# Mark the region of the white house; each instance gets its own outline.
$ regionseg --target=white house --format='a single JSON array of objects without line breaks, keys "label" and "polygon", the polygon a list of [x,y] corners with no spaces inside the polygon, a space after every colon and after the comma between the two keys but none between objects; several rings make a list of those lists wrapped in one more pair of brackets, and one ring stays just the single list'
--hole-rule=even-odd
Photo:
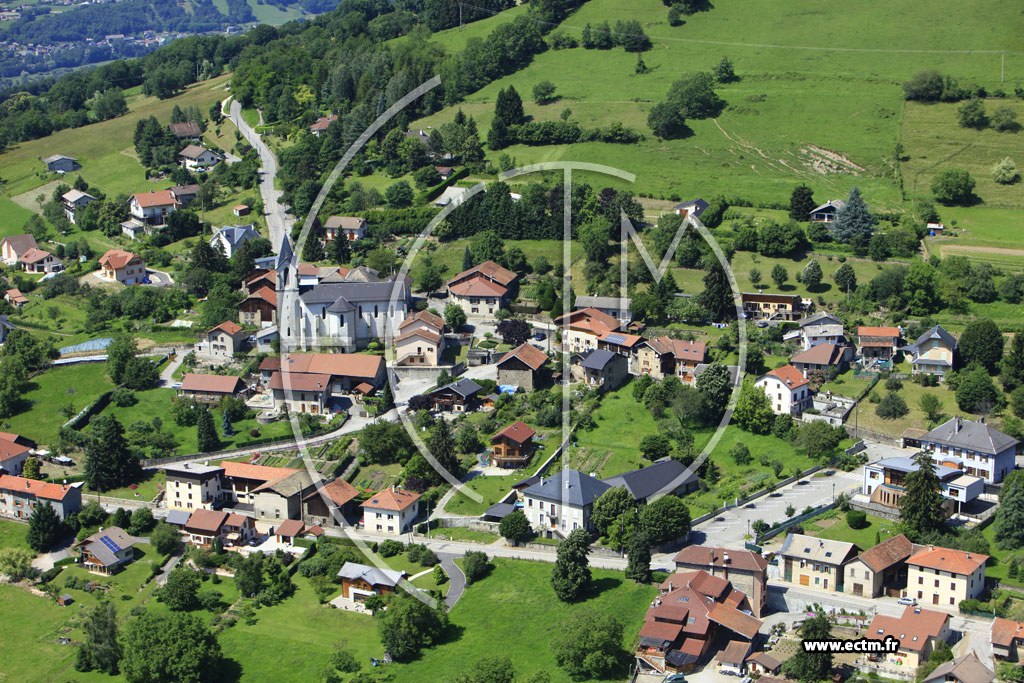
[{"label": "white house", "polygon": [[174,211],[180,206],[180,202],[171,190],[155,191],[151,190],[146,193],[136,193],[129,199],[129,210],[132,217],[142,223],[152,226],[161,226],[165,224],[165,217]]},{"label": "white house", "polygon": [[839,210],[845,207],[845,202],[841,200],[832,200],[815,208],[808,214],[812,222],[830,222],[834,221]]},{"label": "white house", "polygon": [[822,311],[802,319],[799,323],[799,329],[786,334],[784,340],[798,340],[804,351],[820,344],[833,344],[841,346],[846,343],[846,339],[843,324],[837,317],[830,313]]},{"label": "white house", "polygon": [[755,386],[764,390],[769,399],[773,411],[777,414],[790,414],[795,416],[799,415],[811,405],[811,394],[809,382],[797,368],[790,364],[770,371],[755,381]]},{"label": "white house", "polygon": [[214,248],[220,248],[227,258],[231,258],[235,252],[241,245],[245,241],[257,238],[259,235],[253,224],[248,225],[232,226],[224,226],[217,230],[210,239],[210,245]]},{"label": "white house", "polygon": [[593,530],[591,515],[593,504],[611,486],[595,477],[588,476],[576,470],[566,468],[547,479],[543,478],[523,491],[525,505],[523,509],[532,527],[538,532],[550,536],[555,529],[564,536],[576,529]]},{"label": "white house", "polygon": [[104,279],[117,282],[126,285],[141,284],[146,276],[146,264],[142,258],[130,252],[112,248],[99,258],[100,276]]},{"label": "white house", "polygon": [[19,264],[24,271],[34,273],[47,273],[58,272],[63,268],[61,259],[47,251],[38,248],[34,248],[27,251],[18,258]]},{"label": "white house", "polygon": [[92,202],[98,199],[86,193],[76,189],[72,189],[62,195],[62,202],[65,209],[65,214],[67,218],[72,224],[76,223],[75,216],[77,211]]},{"label": "white house", "polygon": [[221,160],[221,156],[212,150],[193,144],[185,147],[179,154],[181,161],[181,165],[188,170],[193,170],[204,171],[215,165]]},{"label": "white house", "polygon": [[989,484],[998,484],[1014,469],[1016,451],[1020,441],[983,422],[974,422],[957,416],[928,432],[920,440],[922,449],[928,452],[936,463],[962,469],[969,475],[981,477]]},{"label": "white house", "polygon": [[418,516],[420,494],[405,490],[393,486],[374,494],[362,504],[363,514],[363,526],[366,531],[399,535],[406,532]]},{"label": "white house", "polygon": [[235,352],[239,351],[247,335],[241,326],[232,321],[227,321],[211,329],[195,344],[194,349],[196,356],[213,361],[227,361],[231,360]]}]

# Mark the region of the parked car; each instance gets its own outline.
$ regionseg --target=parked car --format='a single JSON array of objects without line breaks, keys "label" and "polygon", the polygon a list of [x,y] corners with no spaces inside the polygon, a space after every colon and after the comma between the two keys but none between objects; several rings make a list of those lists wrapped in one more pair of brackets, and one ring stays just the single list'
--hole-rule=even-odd
[{"label": "parked car", "polygon": [[665,679],[663,683],[685,683],[685,677],[683,673],[678,673],[670,676]]},{"label": "parked car", "polygon": [[545,339],[547,335],[543,332],[537,332],[535,336],[536,341],[541,341]]},{"label": "parked car", "polygon": [[917,603],[915,598],[907,596],[909,597],[902,597],[897,600],[898,605],[915,606]]}]

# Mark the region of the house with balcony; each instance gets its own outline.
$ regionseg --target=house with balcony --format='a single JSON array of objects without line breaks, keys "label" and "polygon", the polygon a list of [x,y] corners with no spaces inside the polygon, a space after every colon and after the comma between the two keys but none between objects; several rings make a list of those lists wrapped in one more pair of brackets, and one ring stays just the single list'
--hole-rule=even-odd
[{"label": "house with balcony", "polygon": [[[864,468],[862,493],[869,497],[870,502],[890,509],[898,515],[902,498],[905,493],[905,482],[907,475],[918,470],[919,466],[911,458],[896,457],[883,459],[866,464]],[[953,514],[959,512],[963,506],[977,499],[984,491],[984,481],[980,477],[967,474],[958,467],[952,467],[942,464],[935,464],[934,468],[940,483],[944,504],[947,514]]]},{"label": "house with balcony", "polygon": [[277,309],[278,305],[277,294],[272,288],[265,286],[254,291],[239,303],[238,307],[240,323],[248,327],[264,328],[277,324]]},{"label": "house with balcony", "polygon": [[814,208],[808,215],[809,220],[813,222],[818,222],[829,223],[834,221],[839,211],[845,207],[845,201],[841,200],[831,200]]},{"label": "house with balcony", "polygon": [[165,472],[165,486],[164,505],[169,509],[184,510],[205,509],[212,510],[221,506],[224,501],[224,494],[221,488],[221,481],[224,474],[224,467],[196,463],[169,464],[162,468]]},{"label": "house with balcony", "polygon": [[76,224],[75,218],[78,211],[84,208],[91,202],[97,201],[97,198],[77,189],[72,189],[60,196],[64,207],[66,217],[72,224]]},{"label": "house with balcony", "polygon": [[784,341],[796,341],[804,351],[820,344],[833,344],[841,346],[848,345],[848,341],[845,335],[844,327],[840,319],[833,314],[826,311],[820,311],[800,320],[798,329],[787,333],[783,337]]},{"label": "house with balcony", "polygon": [[580,357],[578,367],[581,372],[579,377],[587,386],[604,391],[612,391],[622,384],[628,376],[628,361],[626,357],[603,349],[597,349],[579,354],[573,354]]},{"label": "house with balcony", "polygon": [[290,372],[288,373],[274,372],[267,386],[271,394],[275,412],[306,413],[316,415],[329,414],[332,391],[331,376],[326,374]]},{"label": "house with balcony", "polygon": [[621,324],[619,320],[595,308],[587,308],[577,310],[564,314],[553,322],[562,330],[562,349],[568,353],[580,353],[598,348],[598,339],[606,335],[620,330]]},{"label": "house with balcony", "polygon": [[564,537],[576,529],[594,530],[591,519],[592,503],[611,486],[594,477],[588,476],[576,470],[565,468],[549,478],[540,477],[538,481],[525,489],[522,494],[525,503],[523,510],[535,532],[548,537]]},{"label": "house with balcony", "polygon": [[707,348],[706,342],[673,339],[666,336],[644,340],[636,347],[636,358],[630,373],[636,376],[647,374],[659,381],[667,376],[674,375],[684,382],[693,382],[695,369],[705,361]]},{"label": "house with balcony", "polygon": [[219,538],[223,546],[242,546],[258,534],[252,517],[235,512],[229,512],[220,510],[198,509],[193,511],[183,528],[186,542],[191,545],[205,549],[211,548]]},{"label": "house with balcony", "polygon": [[159,227],[165,225],[167,215],[180,208],[181,203],[171,190],[154,191],[150,190],[149,192],[133,194],[129,201],[129,211],[131,218],[146,226]]},{"label": "house with balcony", "polygon": [[811,406],[812,398],[809,381],[794,365],[790,364],[770,371],[755,381],[755,387],[761,388],[767,396],[774,413],[798,416]]},{"label": "house with balcony", "polygon": [[741,295],[744,314],[748,319],[757,321],[764,320],[776,322],[800,321],[813,305],[809,300],[805,301],[798,295],[794,295],[760,292],[752,293],[744,291]]},{"label": "house with balcony", "polygon": [[806,350],[796,354],[791,359],[791,364],[806,378],[813,372],[826,372],[834,368],[836,373],[841,373],[848,369],[854,354],[852,347],[830,343],[822,343],[812,346]]},{"label": "house with balcony", "polygon": [[245,385],[241,378],[233,375],[222,375],[191,373],[186,373],[182,380],[181,386],[177,388],[177,398],[189,399],[204,403],[217,403],[225,396],[236,396],[245,391]]},{"label": "house with balcony", "polygon": [[535,447],[533,439],[537,432],[521,421],[516,421],[498,432],[491,437],[492,451],[490,458],[490,465],[505,468],[516,468],[525,466],[529,462]]},{"label": "house with balcony", "polygon": [[488,260],[456,275],[447,282],[446,287],[450,302],[459,305],[468,317],[478,317],[492,315],[502,308],[507,308],[510,301],[514,298],[518,285],[518,275],[492,261]]},{"label": "house with balcony", "polygon": [[937,464],[957,468],[969,475],[979,477],[989,484],[999,484],[1015,466],[1015,457],[1020,441],[996,429],[982,420],[976,422],[957,416],[938,426],[919,437],[921,448],[928,453]]},{"label": "house with balcony", "polygon": [[902,347],[902,351],[909,357],[913,374],[931,374],[942,378],[955,367],[958,348],[958,340],[940,326],[936,325],[924,333],[912,344]]},{"label": "house with balcony", "polygon": [[991,627],[991,639],[993,654],[997,661],[1022,662],[1021,656],[1024,651],[1024,622],[1015,621],[1003,618],[996,617]]},{"label": "house with balcony", "polygon": [[74,548],[79,554],[79,563],[89,572],[109,575],[116,573],[135,559],[134,546],[140,541],[117,526],[111,526],[100,530],[96,533],[75,544]]},{"label": "house with balcony", "polygon": [[178,155],[181,166],[188,170],[203,172],[214,166],[222,160],[221,155],[214,151],[198,145],[190,144],[180,151]]},{"label": "house with balcony", "polygon": [[630,311],[631,299],[627,298],[583,295],[576,297],[573,310],[594,309],[619,320],[622,325],[627,325],[631,322],[633,317]]},{"label": "house with balcony", "polygon": [[783,560],[783,577],[785,581],[801,586],[807,586],[822,590],[836,592],[844,592],[845,576],[843,569],[847,562],[860,553],[860,549],[852,543],[821,539],[801,534],[789,533],[786,538],[779,553]]},{"label": "house with balcony", "polygon": [[445,347],[444,329],[445,325],[444,319],[428,311],[420,311],[404,320],[399,327],[399,332],[395,340],[395,364],[399,366],[419,365],[424,366],[440,366]]},{"label": "house with balcony", "polygon": [[434,410],[442,412],[466,413],[476,409],[479,404],[483,389],[480,385],[469,379],[460,379],[443,387],[434,390],[425,395],[433,402]]},{"label": "house with balcony", "polygon": [[891,361],[895,356],[899,348],[900,330],[896,327],[874,327],[862,326],[857,328],[858,344],[858,351],[861,357],[866,361],[872,360],[877,361]]},{"label": "house with balcony", "polygon": [[106,280],[126,285],[140,284],[147,278],[145,261],[140,257],[130,252],[112,248],[102,255],[98,262],[100,267],[99,276]]},{"label": "house with balcony", "polygon": [[373,567],[351,562],[345,562],[337,575],[341,580],[342,589],[341,596],[345,600],[362,603],[371,595],[384,595],[396,592],[400,581],[407,575],[404,571],[385,569]]}]

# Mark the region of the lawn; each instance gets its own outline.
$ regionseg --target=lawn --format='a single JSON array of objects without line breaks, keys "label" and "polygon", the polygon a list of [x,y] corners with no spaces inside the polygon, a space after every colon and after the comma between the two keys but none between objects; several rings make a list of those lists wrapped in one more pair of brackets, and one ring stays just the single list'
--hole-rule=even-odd
[{"label": "lawn", "polygon": [[[136,488],[124,487],[103,492],[99,495],[109,497],[132,499],[138,499],[152,501],[164,487],[166,479],[166,474],[164,470],[145,470],[143,474],[143,480],[137,483]],[[92,492],[87,485],[83,491],[83,497]]]},{"label": "lawn", "polygon": [[825,393],[829,391],[836,395],[852,398],[858,398],[869,388],[874,380],[871,376],[855,377],[853,371],[849,370],[837,376],[834,380],[827,382],[820,387],[819,393]]},{"label": "lawn", "polygon": [[452,540],[478,542],[484,544],[490,544],[498,540],[501,537],[497,534],[485,532],[473,531],[465,527],[447,527],[433,530],[432,529],[431,536],[444,536]]},{"label": "lawn", "polygon": [[402,465],[396,463],[387,465],[371,465],[357,468],[353,473],[349,481],[356,489],[378,491],[396,482],[404,469]]},{"label": "lawn", "polygon": [[597,427],[591,431],[575,431],[575,445],[570,449],[571,466],[587,474],[595,471],[598,477],[605,478],[649,464],[642,456],[639,446],[640,441],[644,435],[658,433],[659,427],[648,409],[633,399],[631,383],[605,395],[600,406],[593,415]]},{"label": "lawn", "polygon": [[468,495],[456,492],[445,506],[444,510],[450,514],[479,516],[506,495],[514,484],[533,475],[537,469],[547,457],[544,451],[536,451],[529,466],[501,476],[477,476],[465,484],[464,488],[477,493],[483,498],[480,502],[475,501]]},{"label": "lawn", "polygon": [[30,381],[29,389],[24,395],[26,409],[4,420],[7,429],[37,441],[41,445],[51,444],[56,440],[59,429],[68,419],[63,409],[69,402],[73,407],[73,415],[94,401],[99,395],[113,387],[106,375],[106,363],[91,363],[71,366],[50,368]]},{"label": "lawn", "polygon": [[[928,421],[919,404],[922,396],[926,394],[933,394],[940,399],[944,416],[940,423],[951,416],[965,413],[957,407],[955,394],[942,383],[937,387],[924,387],[904,379],[901,390],[897,392],[906,402],[909,412],[906,416],[896,419],[883,419],[876,414],[877,405],[867,400],[861,402],[855,410],[855,414],[850,416],[847,423],[855,423],[862,428],[898,437],[908,428],[928,428]],[[883,380],[872,391],[883,398],[888,392]]]},{"label": "lawn", "polygon": [[[175,437],[178,445],[177,450],[179,454],[192,454],[198,452],[196,427],[179,427],[170,416],[171,400],[175,393],[173,389],[158,388],[135,393],[139,401],[134,406],[120,407],[112,403],[105,408],[102,415],[114,415],[126,428],[136,421],[151,423],[155,417],[160,417],[163,423],[162,430],[171,432]],[[277,421],[267,425],[259,425],[254,417],[231,424],[236,433],[230,437],[224,437],[221,432],[222,420],[220,409],[212,408],[213,420],[221,440],[221,450],[241,447],[253,441],[271,438],[284,439],[294,435],[289,421]],[[250,435],[251,429],[259,429],[259,436],[254,437]]]},{"label": "lawn", "polygon": [[537,671],[548,671],[553,683],[565,683],[571,679],[557,665],[551,650],[551,642],[573,616],[586,609],[594,609],[607,616],[617,618],[624,625],[622,647],[628,650],[633,644],[647,608],[656,591],[653,585],[638,585],[624,579],[620,571],[593,570],[595,593],[580,603],[566,604],[556,599],[550,586],[551,564],[501,559],[495,559],[492,574],[470,587],[450,613],[451,621],[459,636],[423,652],[415,662],[391,665],[398,681],[439,681],[446,680],[465,670],[500,645],[500,653],[509,656],[516,668],[517,677],[525,677]]},{"label": "lawn", "polygon": [[12,520],[0,519],[0,548],[17,547],[28,550],[29,547],[26,541],[27,525]]},{"label": "lawn", "polygon": [[[992,179],[991,167],[1008,156],[1016,160],[1024,160],[1024,136],[1013,132],[1000,132],[990,128],[977,130],[960,126],[957,119],[957,110],[960,105],[955,103],[940,103],[934,104],[908,103],[901,129],[901,140],[908,160],[903,163],[904,182],[909,193],[928,196],[933,177],[947,168],[967,169],[976,182],[975,194],[990,208],[1024,208],[1024,197],[1019,184],[1002,185]],[[985,106],[989,116],[998,107],[1009,107],[1017,113],[1019,119],[1024,117],[1024,102],[1012,98],[985,100]]]},{"label": "lawn", "polygon": [[319,680],[333,650],[342,643],[367,670],[370,657],[382,658],[384,651],[379,641],[376,624],[371,616],[336,609],[320,604],[307,579],[296,573],[294,578],[296,593],[279,605],[259,609],[256,613],[257,622],[251,626],[242,621],[222,632],[219,637],[224,656],[235,660],[240,668],[240,679],[247,681],[304,681]]},{"label": "lawn", "polygon": [[[846,514],[837,510],[831,510],[802,524],[807,535],[833,540],[853,543],[864,551],[876,545],[876,536],[881,543],[896,534],[895,522],[887,519],[867,514],[868,525],[862,529],[851,529],[846,520]],[[776,538],[785,538],[783,534]]]}]

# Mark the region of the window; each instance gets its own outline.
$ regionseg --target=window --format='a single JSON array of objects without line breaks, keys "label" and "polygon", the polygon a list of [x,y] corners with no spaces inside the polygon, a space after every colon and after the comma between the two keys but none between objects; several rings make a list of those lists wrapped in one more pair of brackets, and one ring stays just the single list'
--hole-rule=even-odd
[{"label": "window", "polygon": [[923,584],[923,577],[919,576],[918,578],[918,582],[919,584]]},{"label": "window", "polygon": [[954,597],[950,597],[949,599],[949,603],[950,605],[954,605],[955,604],[955,600]]},{"label": "window", "polygon": [[956,591],[956,586],[955,582],[951,582],[950,585],[950,590]]},{"label": "window", "polygon": [[934,586],[937,588],[938,588],[940,584],[938,579],[937,578],[934,582]]}]

